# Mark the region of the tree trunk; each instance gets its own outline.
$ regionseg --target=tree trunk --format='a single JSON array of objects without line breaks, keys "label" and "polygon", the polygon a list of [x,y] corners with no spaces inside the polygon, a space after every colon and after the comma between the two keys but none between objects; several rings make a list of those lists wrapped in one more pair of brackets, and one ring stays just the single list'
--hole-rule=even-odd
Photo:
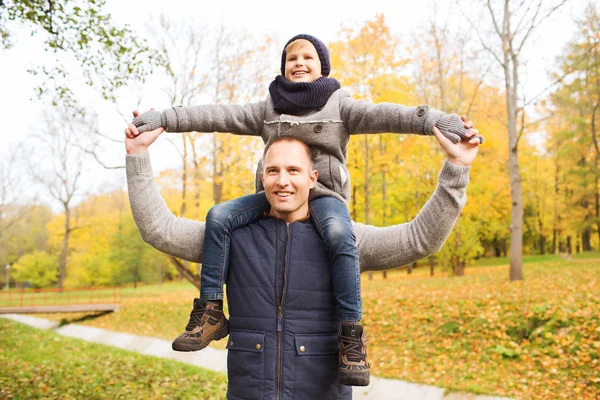
[{"label": "tree trunk", "polygon": [[[365,180],[363,185],[364,191],[365,204],[364,208],[365,216],[365,224],[370,225],[370,216],[369,201],[370,203],[369,194],[369,151],[368,136],[364,134],[365,156]],[[368,278],[370,281],[373,277],[373,274],[370,270],[368,273]]]},{"label": "tree trunk", "polygon": [[517,101],[518,76],[517,73],[518,65],[516,65],[515,60],[512,61],[513,71],[508,70],[508,54],[506,54],[505,72],[506,86],[506,103],[508,116],[509,150],[509,172],[511,191],[511,212],[510,231],[511,239],[509,256],[510,262],[510,271],[509,273],[510,281],[523,280],[522,269],[523,235],[523,206],[521,180],[518,157],[517,113],[516,107]]},{"label": "tree trunk", "polygon": [[217,145],[218,143],[216,133],[213,133],[213,188],[213,198],[214,204],[220,204],[222,201],[222,190],[223,186],[222,173],[222,169],[219,164],[219,152],[217,149]]},{"label": "tree trunk", "polygon": [[465,263],[462,261],[458,261],[457,264],[456,269],[455,276],[464,276],[465,268]]},{"label": "tree trunk", "polygon": [[598,162],[600,155],[596,155],[595,162],[596,171],[595,178],[595,205],[596,223],[596,227],[598,236],[599,244],[599,251],[600,249],[600,182],[599,175]]},{"label": "tree trunk", "polygon": [[[387,187],[385,165],[383,164],[380,165],[381,170],[382,180],[382,200],[383,206],[382,221],[382,225],[384,228],[387,224]],[[379,135],[380,143],[380,154],[383,156],[385,153],[385,147],[383,139],[383,135]],[[383,278],[387,280],[387,271],[383,270]]]},{"label": "tree trunk", "polygon": [[70,209],[68,203],[63,203],[65,214],[64,232],[63,243],[60,259],[59,266],[59,275],[58,288],[62,291],[66,277],[66,273],[68,257],[69,238],[70,232]]},{"label": "tree trunk", "polygon": [[582,251],[590,251],[592,250],[591,243],[591,229],[590,227],[586,227],[582,232],[581,237],[581,247]]},{"label": "tree trunk", "polygon": [[187,134],[183,134],[183,146],[182,165],[183,163],[182,170],[182,178],[181,176],[182,181],[181,202],[180,217],[184,217],[186,212],[187,200],[187,174],[188,170],[187,165],[187,139],[186,141]]},{"label": "tree trunk", "polygon": [[429,258],[430,276],[434,276],[435,258],[435,256],[430,256]]},{"label": "tree trunk", "polygon": [[353,185],[352,194],[352,220],[356,221],[357,219],[357,206],[356,202],[357,192],[357,186],[355,185]]},{"label": "tree trunk", "polygon": [[201,276],[192,274],[184,265],[181,261],[174,257],[170,256],[169,255],[169,259],[172,264],[176,267],[177,271],[181,273],[187,280],[193,284],[199,289],[200,289],[200,277]]}]

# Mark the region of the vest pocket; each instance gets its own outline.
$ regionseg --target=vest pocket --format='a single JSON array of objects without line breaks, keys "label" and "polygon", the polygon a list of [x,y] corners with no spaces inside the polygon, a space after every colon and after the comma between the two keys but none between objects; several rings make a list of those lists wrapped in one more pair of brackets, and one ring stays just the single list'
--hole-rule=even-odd
[{"label": "vest pocket", "polygon": [[295,344],[296,352],[295,357],[294,380],[294,399],[337,399],[339,394],[338,351],[338,345],[337,334],[323,334],[315,335],[295,334]]},{"label": "vest pocket", "polygon": [[264,395],[264,350],[265,332],[243,331],[230,330],[227,346],[228,352],[227,358],[228,380],[228,394],[233,396],[250,400],[257,399],[262,399]]}]

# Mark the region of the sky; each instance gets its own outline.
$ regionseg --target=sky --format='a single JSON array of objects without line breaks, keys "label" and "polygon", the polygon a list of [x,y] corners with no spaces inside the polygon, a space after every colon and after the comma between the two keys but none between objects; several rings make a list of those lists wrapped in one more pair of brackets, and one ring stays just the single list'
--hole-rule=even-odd
[{"label": "sky", "polygon": [[[452,19],[464,19],[454,0],[420,1],[408,0],[385,1],[381,0],[335,2],[335,1],[304,2],[258,1],[254,2],[235,0],[203,2],[186,0],[131,0],[125,1],[107,0],[107,9],[117,24],[128,24],[142,36],[147,34],[145,25],[150,18],[163,12],[177,21],[191,18],[203,23],[239,28],[257,36],[268,34],[280,41],[282,46],[291,37],[299,33],[310,33],[327,43],[336,40],[341,26],[359,26],[382,12],[393,33],[405,41],[430,18],[434,12]],[[39,37],[31,37],[27,29],[16,29],[16,44],[12,50],[0,51],[0,120],[4,126],[0,133],[0,155],[18,141],[28,147],[27,138],[43,125],[43,113],[48,106],[34,97],[35,78],[26,72],[32,64],[49,63],[53,60],[45,53],[43,44]],[[526,53],[524,78],[527,93],[536,94],[549,85],[549,68],[555,64],[555,58],[573,36],[575,28],[573,19],[582,15],[585,0],[573,0],[543,25],[532,38]],[[116,110],[126,114],[136,106],[134,96],[123,95],[116,105],[101,100],[97,94],[90,92],[86,102],[99,114],[101,133],[116,139],[122,139],[126,121]],[[97,165],[90,165],[89,190],[93,192],[124,183],[124,170],[105,171]],[[170,143],[162,137],[150,150],[155,172],[178,165],[179,159]],[[103,159],[111,165],[124,164],[124,146],[109,146]],[[144,97],[140,108],[144,110],[152,106],[161,109],[169,106],[166,99],[155,92]],[[472,4],[466,11],[476,17],[477,9]],[[465,29],[469,29],[465,20]]]}]

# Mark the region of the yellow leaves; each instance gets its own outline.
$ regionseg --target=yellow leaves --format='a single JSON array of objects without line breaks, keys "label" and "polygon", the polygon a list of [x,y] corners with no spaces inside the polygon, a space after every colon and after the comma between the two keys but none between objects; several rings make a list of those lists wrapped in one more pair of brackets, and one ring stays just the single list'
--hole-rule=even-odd
[{"label": "yellow leaves", "polygon": [[[475,387],[485,393],[519,398],[538,399],[554,398],[556,393],[568,393],[564,398],[594,399],[600,394],[593,380],[600,375],[598,347],[600,342],[598,299],[588,297],[595,292],[588,280],[599,273],[599,260],[590,261],[527,266],[528,279],[518,285],[506,284],[506,267],[472,268],[462,280],[426,277],[425,271],[416,270],[408,277],[403,270],[389,275],[387,280],[363,280],[363,304],[366,327],[374,347],[370,353],[374,374],[449,387],[459,391]],[[394,306],[394,314],[386,312]]]}]

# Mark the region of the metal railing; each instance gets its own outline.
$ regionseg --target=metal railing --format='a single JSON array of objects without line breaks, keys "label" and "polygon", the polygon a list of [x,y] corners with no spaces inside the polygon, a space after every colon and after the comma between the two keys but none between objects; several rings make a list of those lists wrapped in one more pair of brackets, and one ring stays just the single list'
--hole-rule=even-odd
[{"label": "metal railing", "polygon": [[123,287],[90,287],[88,288],[62,289],[55,288],[37,289],[16,289],[0,290],[0,307],[28,307],[51,306],[86,304],[119,303],[123,297]]}]

